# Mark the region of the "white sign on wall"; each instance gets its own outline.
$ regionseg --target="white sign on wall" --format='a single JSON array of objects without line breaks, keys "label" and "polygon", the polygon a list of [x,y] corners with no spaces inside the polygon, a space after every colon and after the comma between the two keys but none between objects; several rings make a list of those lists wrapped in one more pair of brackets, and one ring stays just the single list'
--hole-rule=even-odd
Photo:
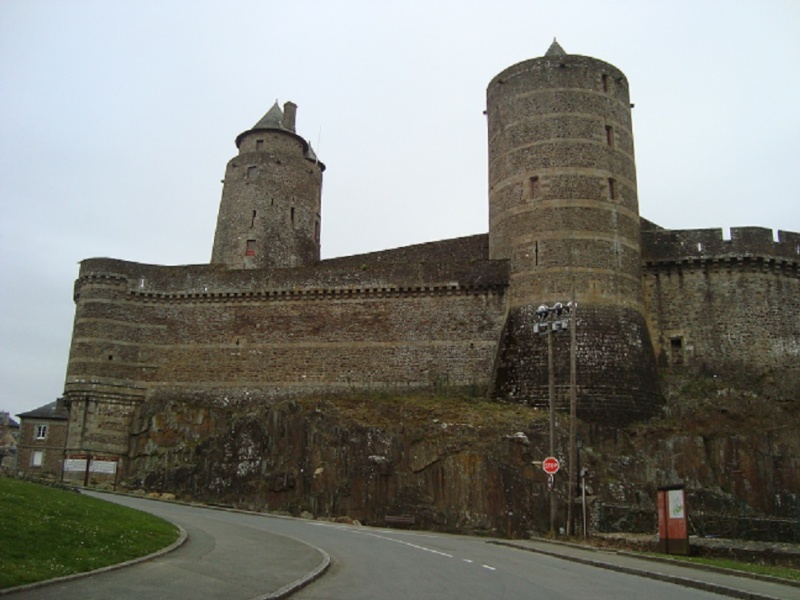
[{"label": "white sign on wall", "polygon": [[69,458],[64,460],[64,472],[84,472],[86,469],[87,460],[83,459]]},{"label": "white sign on wall", "polygon": [[669,518],[677,519],[680,518],[684,518],[685,514],[684,497],[684,492],[683,488],[678,490],[671,490],[668,492],[668,496]]},{"label": "white sign on wall", "polygon": [[110,461],[92,460],[90,466],[90,472],[96,473],[109,474],[115,474],[117,467],[117,461]]}]

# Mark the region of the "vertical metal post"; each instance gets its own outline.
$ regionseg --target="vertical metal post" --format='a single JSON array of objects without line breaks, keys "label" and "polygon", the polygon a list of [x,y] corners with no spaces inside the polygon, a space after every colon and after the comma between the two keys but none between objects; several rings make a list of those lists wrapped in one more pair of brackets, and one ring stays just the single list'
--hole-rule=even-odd
[{"label": "vertical metal post", "polygon": [[568,475],[569,479],[568,502],[567,531],[568,535],[574,534],[573,509],[575,491],[577,484],[577,474],[576,467],[577,463],[576,440],[576,322],[576,306],[573,295],[573,304],[570,316],[570,406],[569,452]]},{"label": "vertical metal post", "polygon": [[[549,448],[550,456],[555,456],[555,382],[554,363],[552,333],[552,323],[548,321],[547,325],[548,361],[549,412]],[[550,490],[550,532],[553,536],[556,530],[555,527],[557,508],[555,500],[554,484]]]},{"label": "vertical metal post", "polygon": [[582,525],[583,523],[582,531],[584,539],[588,537],[587,528],[586,496],[586,488],[585,481],[586,473],[585,469],[582,469],[580,475],[581,479],[582,495]]}]

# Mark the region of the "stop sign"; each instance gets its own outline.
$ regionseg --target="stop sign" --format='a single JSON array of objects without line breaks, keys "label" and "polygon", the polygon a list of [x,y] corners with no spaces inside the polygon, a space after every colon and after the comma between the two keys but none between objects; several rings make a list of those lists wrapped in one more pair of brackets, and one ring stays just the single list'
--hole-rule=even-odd
[{"label": "stop sign", "polygon": [[555,474],[559,469],[560,467],[559,461],[554,457],[548,457],[543,460],[542,465],[543,470],[548,474],[551,475]]}]

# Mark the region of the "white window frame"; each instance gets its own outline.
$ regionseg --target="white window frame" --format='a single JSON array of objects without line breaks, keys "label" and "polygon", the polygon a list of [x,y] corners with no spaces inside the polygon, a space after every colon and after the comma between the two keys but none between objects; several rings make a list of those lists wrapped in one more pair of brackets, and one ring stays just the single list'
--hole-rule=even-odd
[{"label": "white window frame", "polygon": [[36,440],[44,440],[47,438],[48,430],[48,424],[36,424]]},{"label": "white window frame", "polygon": [[39,468],[43,466],[44,460],[44,450],[34,450],[31,455],[31,466]]}]

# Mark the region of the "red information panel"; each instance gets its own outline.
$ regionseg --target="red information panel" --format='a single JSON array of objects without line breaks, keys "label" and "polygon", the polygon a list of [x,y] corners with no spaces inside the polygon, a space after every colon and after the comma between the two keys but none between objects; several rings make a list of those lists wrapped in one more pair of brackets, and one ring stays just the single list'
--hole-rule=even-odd
[{"label": "red information panel", "polygon": [[689,550],[688,538],[687,515],[685,497],[685,490],[682,485],[673,487],[659,488],[657,500],[659,529],[659,551],[669,554],[688,554]]}]

